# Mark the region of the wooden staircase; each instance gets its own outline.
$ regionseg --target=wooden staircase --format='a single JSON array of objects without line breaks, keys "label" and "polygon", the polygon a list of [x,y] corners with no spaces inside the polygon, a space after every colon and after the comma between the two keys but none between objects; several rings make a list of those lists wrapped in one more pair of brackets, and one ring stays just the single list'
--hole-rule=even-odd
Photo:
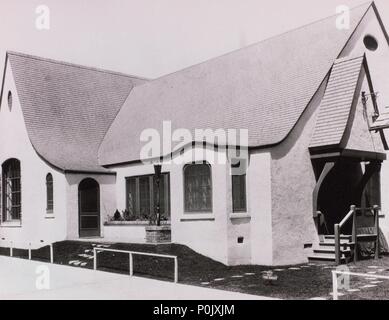
[{"label": "wooden staircase", "polygon": [[[355,263],[358,259],[358,243],[369,242],[375,242],[375,259],[379,258],[380,245],[379,242],[379,214],[380,208],[376,206],[369,208],[358,208],[355,206],[351,206],[350,211],[339,224],[335,224],[334,228],[335,234],[333,235],[326,235],[322,241],[313,249],[313,254],[307,258],[311,262],[323,261],[324,262],[333,262],[338,265],[340,264],[349,263],[352,259]],[[371,215],[374,219],[374,234],[358,234],[357,229],[357,217],[359,212]],[[348,221],[351,221],[352,225],[352,235],[345,235],[341,234],[341,230]]]},{"label": "wooden staircase", "polygon": [[[318,245],[313,248],[313,254],[308,257],[309,262],[327,262],[336,263],[335,239],[335,235],[328,235],[324,237],[324,241],[320,242]],[[352,248],[353,250],[352,235],[340,235],[340,242],[341,246],[340,251],[340,255],[341,263],[348,263],[352,258]]]}]

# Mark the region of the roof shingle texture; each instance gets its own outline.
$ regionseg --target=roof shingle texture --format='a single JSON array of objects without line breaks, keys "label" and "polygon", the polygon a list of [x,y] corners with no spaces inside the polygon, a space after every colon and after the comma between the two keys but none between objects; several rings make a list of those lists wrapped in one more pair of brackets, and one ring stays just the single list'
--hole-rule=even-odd
[{"label": "roof shingle texture", "polygon": [[193,132],[196,129],[249,129],[249,147],[261,147],[280,143],[287,136],[298,120],[326,76],[356,27],[370,6],[364,5],[351,10],[351,24],[349,30],[337,30],[336,25],[336,16],[331,17],[211,60],[149,82],[137,87],[132,91],[106,135],[99,150],[99,162],[103,165],[107,165],[140,160],[140,151],[143,145],[140,141],[140,136],[143,130],[152,128],[158,130],[162,138],[162,120],[171,121],[172,129],[185,128]]},{"label": "roof shingle texture", "polygon": [[341,143],[350,115],[352,105],[363,63],[364,56],[356,58],[338,61],[334,63],[324,96],[321,103],[314,133],[310,144],[310,148],[329,146],[337,146]]},{"label": "roof shingle texture", "polygon": [[32,144],[38,154],[51,164],[63,170],[88,171],[108,171],[98,164],[97,153],[100,143],[131,90],[134,86],[145,82],[145,80],[122,74],[55,61],[13,52],[8,52],[8,57],[14,77],[28,134]]}]

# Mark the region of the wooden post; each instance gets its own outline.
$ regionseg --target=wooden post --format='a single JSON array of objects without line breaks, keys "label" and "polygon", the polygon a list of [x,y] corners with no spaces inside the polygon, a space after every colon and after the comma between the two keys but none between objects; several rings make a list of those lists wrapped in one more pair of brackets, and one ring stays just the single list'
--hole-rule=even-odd
[{"label": "wooden post", "polygon": [[97,268],[97,257],[96,248],[93,248],[93,258],[94,256],[93,260],[94,266],[94,270],[98,269]]},{"label": "wooden post", "polygon": [[338,300],[338,283],[337,274],[335,270],[333,270],[332,273],[333,291],[332,289],[333,293],[333,300]]},{"label": "wooden post", "polygon": [[32,256],[31,258],[31,243],[29,243],[28,255],[28,259],[31,260]]},{"label": "wooden post", "polygon": [[335,246],[335,260],[337,265],[339,265],[341,264],[341,260],[340,243],[340,228],[339,224],[335,224],[334,230]]},{"label": "wooden post", "polygon": [[354,262],[357,262],[358,258],[358,254],[357,239],[358,239],[357,234],[357,217],[356,206],[354,205],[349,208],[353,211],[352,234],[352,242],[354,243],[353,252],[353,256]]},{"label": "wooden post", "polygon": [[131,278],[133,275],[133,256],[131,252],[129,254],[129,272]]},{"label": "wooden post", "polygon": [[50,247],[50,263],[53,264],[54,263],[53,250],[53,245],[51,242]]},{"label": "wooden post", "polygon": [[376,238],[375,255],[375,259],[379,259],[380,249],[379,229],[379,208],[378,206],[374,206],[374,214],[375,222]]},{"label": "wooden post", "polygon": [[178,283],[178,259],[176,256],[174,259],[174,269],[175,267],[174,274],[174,282],[177,283]]},{"label": "wooden post", "polygon": [[10,257],[13,257],[13,243],[14,242],[10,241]]}]

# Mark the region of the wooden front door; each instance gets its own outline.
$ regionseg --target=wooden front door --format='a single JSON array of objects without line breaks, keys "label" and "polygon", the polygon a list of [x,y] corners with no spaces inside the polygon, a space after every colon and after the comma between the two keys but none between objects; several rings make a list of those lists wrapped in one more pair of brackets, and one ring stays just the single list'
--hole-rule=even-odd
[{"label": "wooden front door", "polygon": [[99,192],[99,184],[94,179],[89,178],[82,180],[79,186],[78,192],[79,204],[79,237],[89,237],[100,236],[100,208],[99,201],[100,197]]}]

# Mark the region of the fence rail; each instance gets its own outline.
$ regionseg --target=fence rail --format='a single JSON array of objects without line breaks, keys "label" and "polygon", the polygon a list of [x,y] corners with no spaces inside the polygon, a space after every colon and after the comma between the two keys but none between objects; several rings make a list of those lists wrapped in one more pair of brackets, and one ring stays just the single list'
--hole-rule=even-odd
[{"label": "fence rail", "polygon": [[[19,248],[15,247],[15,242],[10,240],[0,239],[0,243],[3,242],[3,243],[6,242],[6,245],[2,248],[9,248],[9,255],[10,257],[14,257],[14,249],[20,249],[22,248]],[[54,262],[54,256],[53,243],[45,243],[45,241],[40,241],[39,243],[44,245],[42,246],[49,246],[50,250],[50,263],[53,264]],[[28,249],[22,249],[23,250],[28,250],[28,260],[32,260],[32,242],[28,242]]]},{"label": "fence rail", "polygon": [[174,259],[174,282],[177,283],[178,281],[178,260],[177,256],[150,253],[131,251],[115,249],[99,248],[94,247],[96,248],[93,248],[93,258],[94,270],[97,270],[97,255],[98,253],[103,251],[110,252],[125,253],[129,255],[129,275],[133,277],[133,255],[136,255],[147,256],[165,258],[170,259]]},{"label": "fence rail", "polygon": [[373,278],[378,279],[389,280],[389,276],[376,275],[360,273],[349,272],[347,271],[333,270],[332,273],[333,296],[333,300],[337,300],[339,299],[338,286],[338,275],[344,275],[360,277],[367,278]]}]

